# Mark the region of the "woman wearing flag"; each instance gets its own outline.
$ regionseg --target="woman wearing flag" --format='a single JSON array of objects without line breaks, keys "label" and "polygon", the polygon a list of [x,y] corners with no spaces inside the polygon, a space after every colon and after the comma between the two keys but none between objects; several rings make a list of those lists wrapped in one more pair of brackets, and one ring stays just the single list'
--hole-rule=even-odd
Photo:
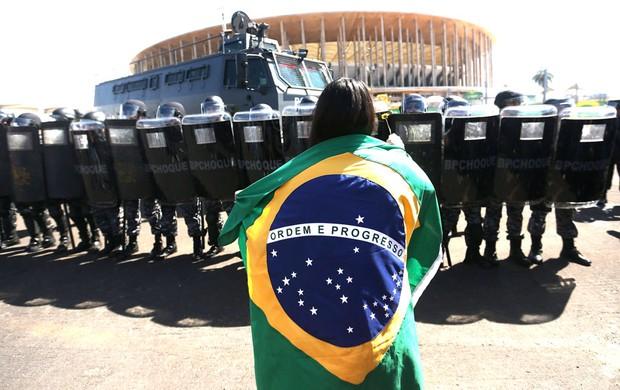
[{"label": "woman wearing flag", "polygon": [[277,170],[239,193],[230,216],[221,233],[220,244],[225,245],[237,239],[248,276],[256,380],[258,389],[322,388],[413,389],[422,387],[422,373],[415,326],[413,307],[440,265],[442,232],[436,194],[430,180],[402,148],[370,137],[377,123],[371,97],[364,83],[343,77],[325,87],[316,106],[311,135],[312,147]]}]

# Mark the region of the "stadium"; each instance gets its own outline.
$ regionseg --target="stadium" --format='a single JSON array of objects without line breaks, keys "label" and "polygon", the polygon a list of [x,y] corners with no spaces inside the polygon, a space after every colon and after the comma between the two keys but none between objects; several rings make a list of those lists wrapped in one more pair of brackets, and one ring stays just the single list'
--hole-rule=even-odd
[{"label": "stadium", "polygon": [[[297,51],[304,48],[308,50],[308,58],[325,61],[333,72],[334,77],[346,76],[364,80],[372,89],[374,93],[394,93],[410,91],[427,92],[455,92],[478,91],[493,85],[493,35],[483,28],[467,21],[450,18],[413,13],[385,12],[326,12],[258,18],[256,22],[269,24],[268,37],[279,41],[284,50]],[[224,34],[222,26],[217,25],[179,35],[160,42],[143,50],[134,57],[130,65],[131,73],[136,74],[210,55],[218,51]]]}]

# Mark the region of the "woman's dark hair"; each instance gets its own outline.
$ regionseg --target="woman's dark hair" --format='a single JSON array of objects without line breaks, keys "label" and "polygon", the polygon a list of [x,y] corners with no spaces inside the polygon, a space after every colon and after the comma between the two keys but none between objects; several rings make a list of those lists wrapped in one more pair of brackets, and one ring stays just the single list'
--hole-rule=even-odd
[{"label": "woman's dark hair", "polygon": [[314,111],[310,140],[313,145],[328,139],[351,134],[363,134],[370,135],[377,125],[372,98],[366,86],[363,82],[348,78],[341,78],[327,85],[320,96]]}]

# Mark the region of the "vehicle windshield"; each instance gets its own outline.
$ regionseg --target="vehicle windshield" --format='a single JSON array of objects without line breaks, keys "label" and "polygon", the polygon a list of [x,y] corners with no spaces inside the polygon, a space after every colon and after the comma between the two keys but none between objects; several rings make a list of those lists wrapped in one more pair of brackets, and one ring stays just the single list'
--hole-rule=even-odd
[{"label": "vehicle windshield", "polygon": [[299,61],[298,58],[281,55],[276,55],[276,61],[278,66],[278,70],[282,78],[290,85],[294,87],[302,87],[322,89],[330,82],[327,72],[323,64],[309,60]]}]

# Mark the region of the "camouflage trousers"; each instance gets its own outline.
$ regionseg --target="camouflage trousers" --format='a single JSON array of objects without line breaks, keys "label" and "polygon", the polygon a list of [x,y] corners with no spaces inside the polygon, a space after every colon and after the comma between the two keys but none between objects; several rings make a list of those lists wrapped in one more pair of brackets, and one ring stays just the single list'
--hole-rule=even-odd
[{"label": "camouflage trousers", "polygon": [[[575,239],[578,235],[578,231],[576,226],[574,223],[574,218],[577,211],[573,208],[569,208],[563,209],[559,208],[555,208],[556,226],[556,231],[559,236],[564,239]],[[542,236],[546,228],[546,219],[547,215],[551,210],[552,205],[547,202],[541,202],[530,206],[532,214],[528,224],[528,231],[531,236]]]},{"label": "camouflage trousers", "polygon": [[450,231],[454,230],[456,228],[461,210],[464,213],[467,224],[465,231],[465,239],[467,246],[479,246],[481,241],[482,233],[482,223],[481,208],[479,207],[466,206],[462,208],[442,207],[441,210],[442,217],[443,237],[446,240]]},{"label": "camouflage trousers", "polygon": [[[496,242],[498,238],[503,205],[502,203],[492,202],[487,205],[484,220],[484,239],[488,242]],[[506,204],[507,220],[507,240],[522,238],[521,234],[523,222],[523,214],[524,204]]]},{"label": "camouflage trousers", "polygon": [[42,232],[45,236],[51,234],[51,228],[54,226],[48,221],[49,217],[44,203],[40,202],[31,204],[17,203],[16,206],[18,211],[22,217],[29,235],[32,238],[38,237]]},{"label": "camouflage trousers", "polygon": [[98,227],[106,237],[118,236],[122,235],[121,224],[123,216],[123,208],[119,206],[109,206],[93,205],[92,210],[95,221]]},{"label": "camouflage trousers", "polygon": [[[89,207],[84,201],[74,200],[66,202],[68,209],[68,216],[73,222],[77,228],[81,240],[86,241],[90,239],[90,235],[94,233],[97,229],[94,217]],[[68,219],[62,207],[63,202],[57,201],[48,203],[48,209],[51,216],[55,220],[57,231],[62,235],[66,235],[68,231]]]},{"label": "camouflage trousers", "polygon": [[137,199],[123,202],[127,226],[127,236],[138,236],[141,230],[142,210],[142,206],[144,209],[144,213],[148,221],[151,228],[151,233],[154,235],[162,233],[161,226],[162,212],[162,208],[159,202],[153,199]]},{"label": "camouflage trousers", "polygon": [[161,230],[163,235],[172,235],[176,236],[178,232],[176,213],[178,209],[179,216],[183,218],[188,230],[188,235],[192,237],[202,235],[202,224],[200,212],[200,208],[201,204],[198,198],[194,198],[191,202],[187,202],[176,205],[170,205],[162,204]]},{"label": "camouflage trousers", "polygon": [[10,198],[6,197],[0,197],[0,240],[3,241],[12,238],[16,235],[16,211],[15,207],[12,203]]},{"label": "camouflage trousers", "polygon": [[207,227],[208,237],[208,244],[212,246],[214,245],[218,245],[218,240],[221,229],[223,225],[223,220],[220,213],[224,211],[229,212],[232,207],[232,202],[223,202],[219,200],[205,200],[206,216]]}]

